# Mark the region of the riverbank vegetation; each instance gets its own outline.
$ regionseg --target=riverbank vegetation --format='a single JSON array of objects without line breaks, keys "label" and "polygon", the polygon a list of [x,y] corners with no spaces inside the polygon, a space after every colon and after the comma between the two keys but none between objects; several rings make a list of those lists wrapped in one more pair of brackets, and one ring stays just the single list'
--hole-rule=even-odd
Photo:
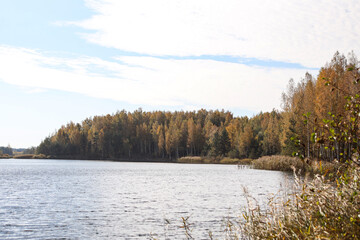
[{"label": "riverbank vegetation", "polygon": [[9,146],[5,147],[0,147],[0,160],[1,158],[4,159],[9,158],[13,155],[13,151],[11,147]]},{"label": "riverbank vegetation", "polygon": [[335,182],[330,180],[323,175],[318,175],[310,181],[302,181],[297,178],[297,183],[293,194],[287,195],[272,199],[266,209],[261,209],[256,203],[252,202],[244,212],[243,217],[237,225],[236,232],[238,236],[243,236],[235,239],[360,239],[360,197],[359,193],[360,187],[360,171],[359,167],[352,164],[339,172]]},{"label": "riverbank vegetation", "polygon": [[51,156],[47,156],[43,154],[18,154],[13,156],[12,157],[12,158],[17,159],[47,159],[51,158]]},{"label": "riverbank vegetation", "polygon": [[306,163],[299,158],[298,157],[294,157],[277,155],[272,155],[274,156],[265,156],[258,159],[252,161],[252,165],[257,169],[271,170],[288,171],[293,171],[294,168],[301,171],[305,172],[306,168]]},{"label": "riverbank vegetation", "polygon": [[42,158],[40,157],[44,158],[44,156],[39,155],[35,155],[36,149],[36,147],[26,148],[13,148],[9,145],[6,147],[4,147],[0,146],[0,158],[6,158],[4,159],[15,158],[38,158],[36,157]]},{"label": "riverbank vegetation", "polygon": [[251,165],[253,159],[243,159],[224,157],[211,157],[191,156],[185,156],[187,157],[182,157],[178,159],[177,160],[178,163],[195,163],[200,164],[198,163],[217,164],[228,164],[247,165]]}]

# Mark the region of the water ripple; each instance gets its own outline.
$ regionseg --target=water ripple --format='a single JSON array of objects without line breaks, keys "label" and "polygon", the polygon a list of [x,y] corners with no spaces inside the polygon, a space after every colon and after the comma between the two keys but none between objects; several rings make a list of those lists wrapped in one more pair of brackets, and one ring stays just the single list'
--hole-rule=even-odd
[{"label": "water ripple", "polygon": [[245,205],[242,186],[246,186],[260,203],[266,203],[270,193],[276,193],[286,181],[292,181],[288,175],[280,172],[238,168],[234,166],[214,165],[143,163],[132,163],[56,160],[11,160],[2,159],[0,163],[0,239],[148,239],[150,233],[157,233],[172,239],[184,236],[180,229],[181,217],[191,216],[189,220],[195,228],[193,234],[200,239],[207,238],[209,229],[216,234],[221,232],[224,218],[234,218],[240,215],[240,211]]}]

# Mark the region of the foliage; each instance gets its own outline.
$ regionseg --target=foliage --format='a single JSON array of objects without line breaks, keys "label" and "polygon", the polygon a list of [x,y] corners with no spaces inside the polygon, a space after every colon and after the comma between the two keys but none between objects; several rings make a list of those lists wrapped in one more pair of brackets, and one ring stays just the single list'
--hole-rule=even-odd
[{"label": "foliage", "polygon": [[[337,84],[328,79],[325,79],[326,81],[325,85],[332,86],[331,91],[337,90],[342,92],[346,95],[345,98],[346,102],[344,110],[342,113],[336,113],[328,112],[329,118],[323,120],[322,129],[321,133],[315,132],[312,135],[312,142],[316,143],[318,148],[329,149],[333,152],[333,157],[342,162],[352,160],[353,155],[359,153],[360,147],[358,140],[360,117],[360,95],[359,97],[360,90],[352,93],[337,86]],[[353,72],[354,70],[353,83],[355,89],[360,79],[358,68],[349,67],[348,71]]]},{"label": "foliage", "polygon": [[179,111],[175,112],[164,112],[160,111],[150,112],[145,112],[140,109],[133,112],[120,111],[112,115],[98,116],[86,119],[81,123],[76,124],[71,122],[62,127],[53,134],[43,140],[36,150],[37,154],[51,155],[58,158],[101,159],[128,159],[140,157],[151,158],[167,158],[171,160],[189,156],[245,158],[256,158],[265,154],[278,154],[281,148],[279,143],[281,114],[275,110],[270,113],[261,113],[250,119],[246,117],[234,117],[230,112],[201,110],[190,112]]},{"label": "foliage", "polygon": [[5,147],[0,147],[0,154],[2,154],[12,156],[13,154],[13,149],[9,146]]},{"label": "foliage", "polygon": [[31,148],[24,149],[23,154],[35,154],[36,151],[36,147],[29,147]]},{"label": "foliage", "polygon": [[341,162],[351,160],[354,153],[358,152],[360,147],[358,141],[360,118],[359,114],[360,110],[360,98],[359,100],[360,87],[358,83],[360,78],[359,63],[353,53],[350,53],[348,58],[336,52],[331,62],[325,65],[320,71],[316,81],[310,74],[306,74],[304,79],[295,86],[294,81],[290,80],[287,92],[283,94],[283,103],[284,115],[282,138],[283,153],[297,152],[300,157],[318,159],[329,161],[336,159]]},{"label": "foliage", "polygon": [[[344,57],[336,53],[332,62],[320,71],[319,78],[314,87],[311,91],[314,82],[310,80],[296,89],[292,87],[292,94],[287,103],[287,109],[292,118],[297,120],[299,127],[293,134],[303,157],[330,160],[336,160],[334,164],[322,164],[321,160],[318,164],[311,163],[312,169],[321,173],[309,182],[297,178],[296,187],[291,195],[285,195],[277,199],[271,199],[268,208],[263,211],[256,203],[254,207],[250,206],[244,213],[244,221],[238,226],[243,238],[256,239],[360,239],[360,177],[359,156],[360,150],[358,141],[360,118],[360,106],[358,81],[360,81],[359,67],[356,58],[352,55],[349,65]],[[315,92],[319,89],[325,90],[316,95],[316,99],[310,106],[303,103],[311,99],[308,93]],[[298,109],[309,110],[315,110],[315,117],[308,111],[302,115],[303,125],[299,124],[301,120]],[[331,86],[330,91],[326,91],[323,87]],[[323,119],[322,122],[316,119]]]}]

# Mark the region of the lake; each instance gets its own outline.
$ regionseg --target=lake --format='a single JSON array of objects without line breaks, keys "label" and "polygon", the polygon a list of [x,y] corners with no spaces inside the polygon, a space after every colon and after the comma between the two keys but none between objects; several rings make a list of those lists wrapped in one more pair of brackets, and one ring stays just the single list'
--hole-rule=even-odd
[{"label": "lake", "polygon": [[161,239],[169,238],[174,239],[184,238],[181,217],[189,217],[193,235],[198,239],[208,239],[208,231],[211,230],[216,237],[224,228],[224,219],[228,218],[235,219],[241,216],[241,211],[246,205],[243,186],[262,204],[266,203],[270,194],[274,194],[292,180],[291,174],[275,171],[258,170],[246,168],[240,169],[234,165],[154,163],[113,162],[97,161],[0,159],[0,239],[149,239],[151,232]]}]

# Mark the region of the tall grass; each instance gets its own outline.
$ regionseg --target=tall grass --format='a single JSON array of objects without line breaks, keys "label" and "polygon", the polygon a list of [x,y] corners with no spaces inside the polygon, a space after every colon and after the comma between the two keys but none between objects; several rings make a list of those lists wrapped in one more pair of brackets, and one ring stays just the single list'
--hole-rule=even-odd
[{"label": "tall grass", "polygon": [[14,159],[45,159],[50,157],[43,154],[37,154],[39,155],[31,154],[21,154],[13,156]]},{"label": "tall grass", "polygon": [[177,160],[178,163],[205,163],[205,158],[204,158],[200,156],[185,156],[187,157],[182,157],[178,159]]},{"label": "tall grass", "polygon": [[11,157],[9,154],[0,154],[0,159],[7,159]]},{"label": "tall grass", "polygon": [[324,176],[318,175],[309,182],[301,182],[298,178],[296,191],[292,195],[271,201],[268,207],[265,211],[261,210],[259,206],[254,207],[250,206],[243,214],[244,222],[240,223],[238,230],[242,239],[360,239],[360,168],[354,166],[345,170],[337,179],[335,183],[330,181]]},{"label": "tall grass", "polygon": [[293,168],[296,168],[298,170],[305,170],[306,166],[306,165],[301,159],[294,157],[284,156],[278,155],[275,155],[271,156],[265,156],[260,158],[253,161],[252,162],[253,167],[257,169],[271,170],[288,171],[292,171]]},{"label": "tall grass", "polygon": [[178,163],[197,163],[197,164],[201,163],[222,164],[237,164],[246,165],[251,164],[252,160],[253,159],[242,159],[225,157],[221,158],[222,157],[211,157],[193,156],[185,156],[187,157],[182,157],[178,159],[177,160]]}]

